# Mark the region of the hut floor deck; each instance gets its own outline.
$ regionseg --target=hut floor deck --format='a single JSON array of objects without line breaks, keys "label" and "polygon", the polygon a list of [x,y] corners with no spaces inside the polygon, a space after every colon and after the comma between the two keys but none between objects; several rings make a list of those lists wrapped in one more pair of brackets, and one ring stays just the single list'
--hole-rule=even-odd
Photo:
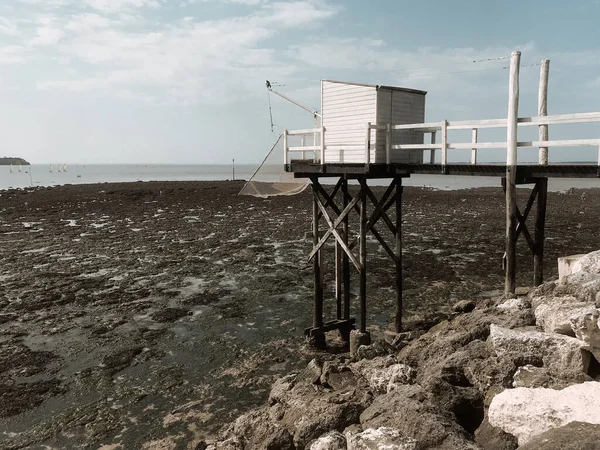
[{"label": "hut floor deck", "polygon": [[[286,169],[289,172],[293,172],[295,177],[300,178],[315,176],[322,177],[329,177],[348,176],[352,178],[362,176],[369,178],[391,178],[395,176],[403,176],[407,177],[413,174],[426,174],[478,176],[491,176],[502,177],[506,176],[507,165],[503,164],[449,164],[445,166],[438,164],[393,164],[389,165],[383,164],[369,164],[331,163],[321,164],[305,160],[292,160]],[[600,178],[600,167],[595,164],[556,164],[544,166],[536,164],[522,164],[517,166],[517,179],[524,180],[531,178],[552,178],[556,177],[569,178]]]}]

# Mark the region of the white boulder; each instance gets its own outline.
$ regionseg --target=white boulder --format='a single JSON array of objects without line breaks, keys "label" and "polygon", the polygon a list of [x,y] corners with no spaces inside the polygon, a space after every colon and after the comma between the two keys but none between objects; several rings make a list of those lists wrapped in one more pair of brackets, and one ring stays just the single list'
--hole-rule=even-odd
[{"label": "white boulder", "polygon": [[587,372],[590,360],[590,354],[581,347],[585,344],[578,339],[567,336],[533,331],[513,330],[505,328],[492,324],[490,328],[490,340],[498,357],[504,355],[517,362],[541,360],[544,367],[554,371],[576,371]]},{"label": "white boulder", "polygon": [[572,274],[579,272],[594,274],[600,274],[600,250],[599,250],[586,254],[580,257],[573,265],[571,273]]},{"label": "white boulder", "polygon": [[571,325],[576,337],[585,343],[585,348],[591,352],[598,361],[600,361],[600,311],[595,308],[588,310],[577,316],[571,317]]},{"label": "white boulder", "polygon": [[404,435],[400,430],[388,427],[383,427],[379,428],[369,428],[360,433],[348,432],[346,436],[348,450],[414,450],[417,445],[417,441]]},{"label": "white boulder", "polygon": [[346,439],[344,435],[337,431],[331,431],[311,443],[307,450],[346,450]]},{"label": "white boulder", "polygon": [[570,336],[576,336],[571,326],[571,317],[578,316],[589,310],[590,306],[594,306],[589,303],[580,302],[570,296],[568,297],[553,297],[546,303],[541,304],[535,309],[534,313],[536,320],[536,325],[540,327],[547,333],[555,333]]},{"label": "white boulder", "polygon": [[493,398],[488,413],[488,418],[491,425],[500,428],[504,431],[517,437],[519,445],[524,445],[532,438],[550,429],[560,427],[574,421],[596,424],[600,424],[600,383],[592,381],[567,387],[562,390],[557,390],[542,388],[518,388],[505,390]]}]

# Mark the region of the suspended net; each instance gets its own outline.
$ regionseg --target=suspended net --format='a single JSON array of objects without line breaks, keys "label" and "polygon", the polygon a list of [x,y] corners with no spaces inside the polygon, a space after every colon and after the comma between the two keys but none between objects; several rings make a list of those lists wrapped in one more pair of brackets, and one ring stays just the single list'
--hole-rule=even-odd
[{"label": "suspended net", "polygon": [[284,155],[283,135],[281,134],[261,164],[239,193],[239,195],[249,195],[264,198],[281,195],[295,195],[304,191],[311,181],[305,178],[294,178],[293,173],[285,172],[283,167]]}]

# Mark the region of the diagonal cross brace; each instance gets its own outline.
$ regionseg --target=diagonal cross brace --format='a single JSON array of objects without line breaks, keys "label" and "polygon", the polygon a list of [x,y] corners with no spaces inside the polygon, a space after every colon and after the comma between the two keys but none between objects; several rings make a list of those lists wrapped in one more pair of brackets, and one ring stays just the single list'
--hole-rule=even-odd
[{"label": "diagonal cross brace", "polygon": [[361,191],[360,191],[333,222],[330,218],[320,198],[315,193],[315,199],[325,219],[329,226],[328,230],[313,249],[309,256],[309,261],[313,259],[318,252],[333,233],[336,240],[342,248],[359,272],[362,267],[356,258],[337,230],[337,228],[361,198]]}]

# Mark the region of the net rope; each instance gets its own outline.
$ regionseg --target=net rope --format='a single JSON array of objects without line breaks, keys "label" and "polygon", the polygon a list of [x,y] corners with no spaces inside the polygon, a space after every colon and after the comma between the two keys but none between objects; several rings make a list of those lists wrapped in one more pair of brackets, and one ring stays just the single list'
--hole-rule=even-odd
[{"label": "net rope", "polygon": [[241,195],[248,195],[263,198],[282,195],[289,196],[298,194],[304,191],[311,181],[305,178],[294,178],[293,174],[283,171],[284,152],[283,135],[279,135],[277,140],[260,165],[238,194]]}]

